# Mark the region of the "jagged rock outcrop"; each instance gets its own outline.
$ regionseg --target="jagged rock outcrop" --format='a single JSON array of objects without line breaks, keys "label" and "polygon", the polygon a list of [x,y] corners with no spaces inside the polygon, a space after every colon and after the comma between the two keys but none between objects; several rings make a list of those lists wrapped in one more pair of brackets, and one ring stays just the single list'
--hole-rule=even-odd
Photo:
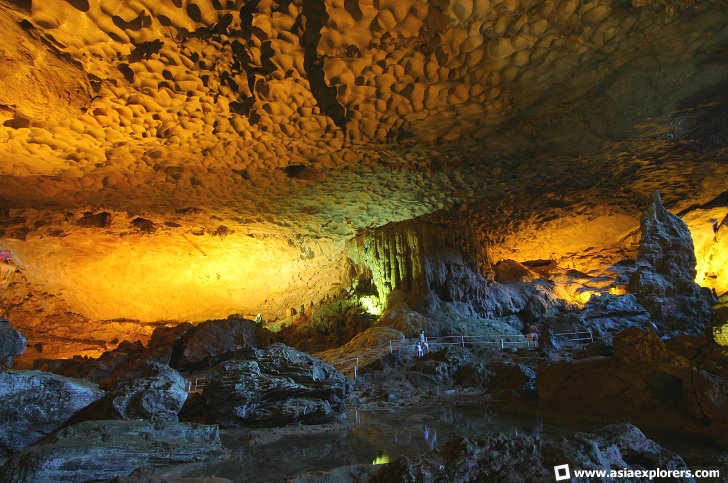
[{"label": "jagged rock outcrop", "polygon": [[591,297],[579,315],[582,324],[580,329],[591,329],[595,336],[605,339],[610,339],[614,334],[631,327],[642,328],[651,327],[651,314],[639,304],[634,294],[619,295],[603,294],[598,297]]},{"label": "jagged rock outcrop", "polygon": [[722,346],[728,346],[728,293],[727,295],[721,296],[719,304],[713,307],[714,309],[712,335],[715,342]]},{"label": "jagged rock outcrop", "polygon": [[[644,332],[637,329],[627,329],[615,337],[613,355],[608,357],[600,356],[585,357],[570,361],[540,363],[536,385],[539,404],[542,408],[566,414],[596,414],[626,417],[633,421],[643,421],[652,425],[659,424],[710,437],[722,445],[728,445],[728,418],[720,408],[728,402],[728,386],[724,377],[693,366],[697,363],[716,371],[715,364],[689,360],[684,356],[674,352],[656,335],[650,331]],[[585,397],[584,388],[589,388],[589,397]],[[722,364],[726,364],[727,359],[723,355]]]},{"label": "jagged rock outcrop", "polygon": [[174,351],[178,348],[180,340],[191,330],[196,326],[188,322],[183,323],[172,327],[158,327],[152,333],[146,348],[147,355],[150,360],[154,360],[163,364],[170,364]]},{"label": "jagged rock outcrop", "polygon": [[696,261],[693,243],[688,227],[679,217],[668,212],[662,204],[659,192],[655,191],[651,194],[650,201],[641,218],[642,237],[640,243],[635,270],[630,279],[630,291],[636,294],[639,302],[650,311],[655,322],[662,328],[668,331],[678,330],[696,334],[702,333],[706,324],[710,323],[712,314],[710,305],[715,302],[709,291],[700,288],[694,281],[696,273]]},{"label": "jagged rock outcrop", "polygon": [[520,282],[520,281],[529,282],[539,278],[539,274],[533,271],[529,268],[514,260],[506,259],[498,262],[493,265],[492,268],[494,275],[494,280],[499,283]]},{"label": "jagged rock outcrop", "polygon": [[210,367],[234,352],[247,347],[267,347],[270,333],[254,322],[233,315],[226,319],[206,321],[196,326],[186,322],[173,327],[156,327],[146,347],[139,341],[122,341],[117,348],[105,352],[98,358],[75,357],[70,359],[52,360],[43,359],[35,361],[34,368],[48,371],[71,377],[80,377],[96,382],[105,388],[113,390],[119,383],[139,377],[143,377],[151,361],[181,369],[196,369]]},{"label": "jagged rock outcrop", "polygon": [[[475,439],[460,438],[449,441],[440,448],[424,455],[415,457],[403,457],[392,463],[385,465],[367,481],[374,483],[397,481],[409,482],[422,481],[450,481],[467,482],[500,481],[514,482],[525,481],[552,481],[554,477],[554,466],[568,464],[571,469],[624,470],[647,470],[660,468],[666,470],[687,470],[688,468],[682,459],[646,437],[638,428],[628,423],[605,427],[592,433],[577,433],[563,437],[550,437],[538,435],[517,435],[498,433]],[[692,481],[687,478],[677,481]]]},{"label": "jagged rock outcrop", "polygon": [[178,372],[166,365],[153,361],[148,361],[142,374],[121,384],[113,394],[112,405],[122,419],[146,419],[166,421],[177,421],[177,417],[187,398],[186,381]]},{"label": "jagged rock outcrop", "polygon": [[270,341],[269,333],[258,323],[235,316],[226,319],[206,321],[189,330],[179,341],[174,351],[170,365],[176,368],[186,368],[191,369],[203,367],[211,367],[224,359],[231,353],[247,348],[266,348]]},{"label": "jagged rock outcrop", "polygon": [[8,371],[0,373],[0,450],[19,450],[37,442],[60,427],[79,411],[102,398],[106,394],[97,385],[85,380],[72,379],[49,373],[38,371]]},{"label": "jagged rock outcrop", "polygon": [[234,359],[223,362],[211,370],[203,393],[210,418],[223,427],[238,427],[248,425],[281,425],[296,421],[315,423],[335,417],[342,409],[341,405],[350,388],[350,380],[328,364],[316,358],[281,344],[273,344],[266,350],[249,348],[236,355]]},{"label": "jagged rock outcrop", "polygon": [[480,234],[462,227],[442,227],[427,223],[413,223],[403,222],[368,231],[349,244],[349,252],[353,260],[371,272],[372,281],[376,287],[380,301],[390,309],[409,308],[425,313],[435,313],[448,303],[462,314],[477,318],[495,319],[518,315],[527,321],[533,321],[556,310],[562,303],[551,293],[553,286],[547,280],[527,281],[507,277],[503,278],[506,283],[494,282],[487,249],[488,243]]},{"label": "jagged rock outcrop", "polygon": [[150,468],[208,461],[224,451],[217,427],[187,423],[136,421],[88,421],[62,429],[49,441],[32,447],[10,459],[0,470],[0,480],[9,483],[30,483],[95,481],[127,476],[139,467]]},{"label": "jagged rock outcrop", "polygon": [[482,362],[465,363],[454,375],[456,380],[461,386],[487,389],[490,394],[499,393],[506,397],[515,396],[523,396],[530,397],[535,394],[536,374],[533,369],[521,363],[509,361]]},{"label": "jagged rock outcrop", "polygon": [[545,349],[550,345],[555,346],[574,346],[579,344],[562,337],[552,337],[554,334],[591,331],[593,338],[607,345],[611,345],[614,336],[625,329],[632,328],[658,330],[651,321],[652,317],[647,309],[639,304],[634,294],[616,295],[605,293],[597,296],[593,294],[581,309],[572,307],[555,313],[549,313],[537,321],[541,329],[540,346]]},{"label": "jagged rock outcrop", "polygon": [[105,352],[97,358],[90,358],[77,356],[70,359],[39,359],[34,362],[35,369],[56,373],[68,377],[77,377],[87,379],[97,383],[104,388],[114,389],[120,377],[132,377],[129,365],[137,365],[145,360],[145,346],[139,341],[134,342],[122,341],[117,348]]},{"label": "jagged rock outcrop", "polygon": [[634,328],[623,331],[616,336],[613,343],[614,358],[624,364],[641,363],[649,364],[654,363],[664,363],[676,367],[682,367],[687,368],[691,367],[690,362],[684,357],[675,353],[669,349],[665,342],[652,331],[644,331]]},{"label": "jagged rock outcrop", "polygon": [[407,302],[412,308],[424,311],[430,308],[427,295],[432,292],[442,301],[464,300],[465,294],[458,292],[464,290],[476,290],[488,281],[477,272],[490,270],[487,252],[478,248],[476,235],[465,228],[443,227],[428,223],[413,223],[403,222],[392,224],[366,232],[349,243],[349,252],[352,260],[371,272],[371,279],[377,290],[380,301],[386,305],[388,297],[395,289],[405,293]]},{"label": "jagged rock outcrop", "polygon": [[0,369],[12,367],[15,358],[26,350],[26,340],[22,333],[12,327],[7,319],[0,317]]},{"label": "jagged rock outcrop", "polygon": [[434,376],[442,383],[446,383],[465,365],[472,361],[473,355],[470,350],[459,346],[446,346],[440,349],[431,348],[432,352],[428,353],[422,358],[414,362],[409,369],[418,372]]}]

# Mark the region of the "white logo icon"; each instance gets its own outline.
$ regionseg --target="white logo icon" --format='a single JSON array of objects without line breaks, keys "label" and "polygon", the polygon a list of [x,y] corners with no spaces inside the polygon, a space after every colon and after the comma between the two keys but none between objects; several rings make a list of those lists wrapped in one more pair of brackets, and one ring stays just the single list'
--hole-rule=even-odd
[{"label": "white logo icon", "polygon": [[571,478],[568,464],[564,464],[562,465],[554,466],[555,481],[569,480]]}]

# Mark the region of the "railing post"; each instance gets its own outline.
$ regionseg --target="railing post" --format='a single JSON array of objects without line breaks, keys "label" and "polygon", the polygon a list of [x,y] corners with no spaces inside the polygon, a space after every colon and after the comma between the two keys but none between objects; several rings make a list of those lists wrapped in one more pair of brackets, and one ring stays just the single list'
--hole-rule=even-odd
[{"label": "railing post", "polygon": [[465,347],[464,338],[465,337],[461,335],[461,342],[463,347]]},{"label": "railing post", "polygon": [[593,343],[594,341],[592,332],[591,328],[588,329],[590,340],[590,342]]},{"label": "railing post", "polygon": [[354,375],[355,380],[357,377],[358,367],[359,359],[357,358],[355,358]]},{"label": "railing post", "polygon": [[389,343],[390,353],[394,353],[393,352],[392,340],[389,340]]},{"label": "railing post", "polygon": [[505,349],[504,348],[504,343],[503,338],[499,338],[500,346],[501,350]]}]

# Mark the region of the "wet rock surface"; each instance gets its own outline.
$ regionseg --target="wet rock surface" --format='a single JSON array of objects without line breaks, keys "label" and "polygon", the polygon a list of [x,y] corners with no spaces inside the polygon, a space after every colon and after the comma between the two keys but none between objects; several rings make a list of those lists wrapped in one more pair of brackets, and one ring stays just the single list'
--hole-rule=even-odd
[{"label": "wet rock surface", "polygon": [[437,452],[417,458],[403,458],[389,465],[371,479],[372,482],[397,481],[429,481],[446,480],[467,482],[484,481],[549,481],[553,475],[553,466],[567,464],[572,467],[587,469],[688,469],[679,456],[671,454],[649,439],[637,428],[628,424],[608,426],[593,434],[579,433],[561,438],[552,439],[535,436],[514,436],[501,434],[473,440],[463,439],[448,442]]},{"label": "wet rock surface", "polygon": [[112,405],[122,419],[146,419],[168,421],[177,421],[177,416],[184,404],[188,396],[186,389],[186,380],[176,371],[170,367],[154,361],[149,361],[140,377],[129,380],[121,384],[113,394]]},{"label": "wet rock surface", "polygon": [[8,368],[12,367],[15,358],[26,350],[26,340],[22,333],[12,327],[7,319],[0,317],[0,369]]},{"label": "wet rock surface", "polygon": [[48,441],[30,448],[24,452],[12,457],[0,470],[0,480],[10,483],[30,483],[95,481],[127,476],[140,467],[149,468],[207,461],[224,452],[217,427],[185,423],[136,421],[89,421],[65,428],[57,433]]},{"label": "wet rock surface", "polygon": [[342,409],[342,404],[348,392],[350,380],[331,366],[316,358],[281,344],[273,344],[267,349],[247,349],[231,360],[223,362],[210,370],[203,394],[211,419],[223,427],[237,427],[247,425],[281,425],[296,421],[310,423],[321,422],[335,417]]},{"label": "wet rock surface", "polygon": [[84,408],[101,399],[105,393],[97,385],[85,380],[71,379],[54,374],[37,371],[7,371],[0,374],[0,439],[0,450],[19,450],[35,443],[59,428],[73,416]]},{"label": "wet rock surface", "polygon": [[[610,425],[591,433],[576,433],[565,436],[517,435],[497,433],[477,438],[457,438],[449,441],[434,451],[415,457],[403,457],[391,463],[380,466],[353,466],[338,468],[328,472],[315,472],[299,475],[287,481],[301,483],[320,481],[364,481],[373,483],[399,481],[404,482],[425,482],[446,481],[469,482],[495,481],[508,482],[534,482],[551,481],[554,477],[554,466],[568,464],[571,468],[603,470],[632,470],[647,471],[656,469],[684,471],[689,469],[682,459],[646,437],[638,428],[628,423],[616,425]],[[688,478],[678,479],[674,481],[693,481]]]}]

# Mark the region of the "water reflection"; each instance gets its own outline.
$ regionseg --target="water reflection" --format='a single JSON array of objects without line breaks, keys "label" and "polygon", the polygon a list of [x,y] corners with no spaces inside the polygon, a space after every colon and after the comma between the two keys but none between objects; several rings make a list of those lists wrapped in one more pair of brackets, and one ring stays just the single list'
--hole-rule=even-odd
[{"label": "water reflection", "polygon": [[287,436],[274,443],[252,447],[233,441],[225,441],[233,452],[229,459],[206,467],[184,476],[205,476],[214,475],[227,478],[236,482],[261,482],[278,481],[302,472],[327,470],[341,466],[357,464],[381,464],[395,460],[404,455],[410,456],[422,454],[455,437],[473,437],[500,432],[510,434],[546,433],[561,434],[568,432],[589,430],[594,428],[581,427],[577,428],[572,424],[562,425],[534,416],[509,416],[492,412],[482,407],[462,407],[449,406],[434,408],[421,408],[393,411],[353,411],[347,416],[352,425],[351,429],[317,434]]},{"label": "water reflection", "polygon": [[373,465],[377,465],[389,463],[390,461],[390,456],[384,450],[380,450],[379,452],[378,450],[377,456],[372,462]]},{"label": "water reflection", "polygon": [[431,451],[436,447],[437,443],[437,430],[435,429],[430,430],[430,429],[426,423],[423,431],[424,435],[424,439],[428,446]]}]

